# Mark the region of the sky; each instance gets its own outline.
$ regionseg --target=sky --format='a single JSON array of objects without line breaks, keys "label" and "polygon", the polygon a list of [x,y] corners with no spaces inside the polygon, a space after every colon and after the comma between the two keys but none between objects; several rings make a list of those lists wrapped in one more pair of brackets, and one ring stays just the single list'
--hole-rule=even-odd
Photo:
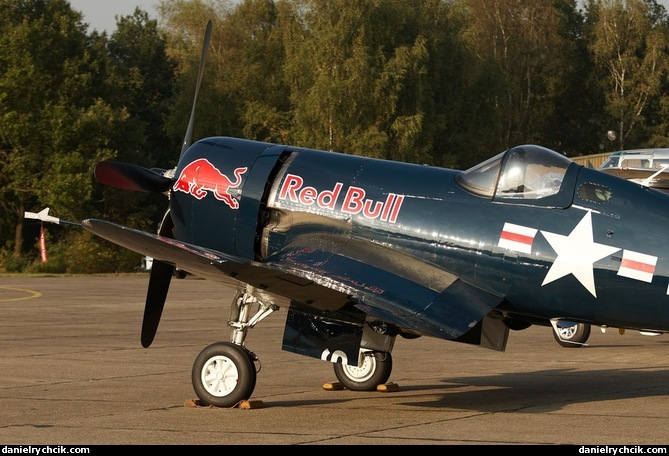
[{"label": "sky", "polygon": [[114,32],[116,28],[116,21],[115,16],[121,16],[132,15],[136,6],[148,13],[150,19],[158,19],[157,12],[154,6],[159,4],[159,0],[68,0],[72,8],[82,13],[84,17],[83,22],[89,25],[88,29],[90,33],[94,28],[100,32],[105,31],[109,34]]}]

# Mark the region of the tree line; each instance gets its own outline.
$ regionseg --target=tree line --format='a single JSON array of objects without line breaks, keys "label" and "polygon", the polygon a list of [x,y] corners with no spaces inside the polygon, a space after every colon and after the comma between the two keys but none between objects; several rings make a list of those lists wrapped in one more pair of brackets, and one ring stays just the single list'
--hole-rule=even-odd
[{"label": "tree line", "polygon": [[115,272],[133,270],[139,263],[138,256],[91,237],[85,230],[60,227],[47,229],[48,261],[42,264],[37,246],[40,225],[23,219],[24,212],[50,207],[53,215],[69,221],[96,216],[154,232],[167,206],[166,197],[107,188],[94,182],[94,164],[107,158],[167,169],[175,167],[191,111],[205,25],[211,18],[213,32],[195,118],[193,140],[208,136],[227,135],[366,156],[464,169],[515,145],[534,142],[572,157],[627,148],[666,147],[669,134],[669,20],[666,9],[653,0],[163,0],[157,5],[158,18],[138,8],[132,15],[117,17],[117,29],[110,34],[91,30],[67,0],[0,0],[0,272]]}]

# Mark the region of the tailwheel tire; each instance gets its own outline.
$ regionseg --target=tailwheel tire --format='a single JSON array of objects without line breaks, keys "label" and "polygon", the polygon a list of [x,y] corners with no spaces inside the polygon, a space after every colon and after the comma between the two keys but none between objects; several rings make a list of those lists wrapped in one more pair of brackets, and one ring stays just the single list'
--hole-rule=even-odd
[{"label": "tailwheel tire", "polygon": [[390,376],[392,369],[392,357],[390,352],[374,352],[368,351],[361,353],[361,362],[359,366],[354,366],[338,363],[334,364],[334,372],[339,381],[348,389],[354,391],[371,391],[376,390],[377,386],[386,383]]},{"label": "tailwheel tire", "polygon": [[256,371],[251,353],[241,346],[228,342],[220,342],[210,345],[200,352],[194,363],[192,371],[192,381],[195,392],[199,399],[206,405],[230,408],[245,400],[249,399],[255,387],[256,381]]},{"label": "tailwheel tire", "polygon": [[553,336],[559,345],[566,348],[575,348],[580,347],[587,342],[591,332],[591,325],[583,323],[563,322],[558,322],[553,331]]}]

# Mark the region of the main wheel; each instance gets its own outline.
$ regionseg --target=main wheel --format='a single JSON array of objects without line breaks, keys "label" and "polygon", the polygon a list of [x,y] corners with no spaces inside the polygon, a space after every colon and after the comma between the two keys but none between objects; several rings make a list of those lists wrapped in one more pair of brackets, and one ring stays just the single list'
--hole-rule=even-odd
[{"label": "main wheel", "polygon": [[205,404],[220,407],[233,407],[241,401],[249,399],[255,387],[256,381],[256,369],[251,355],[244,347],[228,342],[220,342],[210,345],[200,352],[194,363],[192,371],[192,382],[195,392],[200,400]]},{"label": "main wheel", "polygon": [[589,337],[591,332],[591,325],[583,323],[563,322],[558,322],[555,329],[553,331],[553,335],[558,344],[566,348],[575,348],[580,347],[585,344]]},{"label": "main wheel", "polygon": [[378,385],[386,383],[390,376],[392,369],[392,358],[390,352],[368,352],[361,353],[362,358],[362,362],[360,366],[354,366],[338,363],[334,363],[334,371],[337,378],[347,389],[355,391],[369,391],[376,390]]}]

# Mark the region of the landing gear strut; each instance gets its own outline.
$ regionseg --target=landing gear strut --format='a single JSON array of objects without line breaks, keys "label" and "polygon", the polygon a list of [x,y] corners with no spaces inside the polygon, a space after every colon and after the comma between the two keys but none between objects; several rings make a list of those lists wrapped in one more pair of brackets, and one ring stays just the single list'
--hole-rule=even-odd
[{"label": "landing gear strut", "polygon": [[[264,304],[253,296],[252,287],[248,287],[245,291],[237,292],[231,307],[229,324],[232,328],[230,342],[218,342],[210,345],[200,352],[194,363],[192,371],[192,380],[194,391],[203,404],[221,407],[234,407],[242,401],[250,398],[255,387],[257,374],[255,363],[258,359],[254,353],[244,347],[247,331],[276,310],[277,306]],[[253,304],[258,306],[256,313],[250,318],[250,311]]]},{"label": "landing gear strut", "polygon": [[[248,286],[236,294],[231,307],[228,325],[232,328],[230,342],[219,342],[209,345],[197,356],[192,369],[192,381],[194,390],[202,404],[220,407],[233,407],[250,398],[255,388],[259,362],[257,356],[244,346],[248,330],[277,310],[279,306],[265,303],[256,297],[253,287]],[[346,364],[346,356],[332,356],[332,359],[320,357],[333,361],[334,372],[340,383],[346,388],[353,391],[373,391],[388,381],[393,367],[391,352],[398,330],[381,322],[376,321],[363,324],[362,333],[355,342],[360,344],[359,362],[355,365]],[[337,322],[333,320],[328,323],[328,330],[332,331]],[[251,306],[257,306],[255,313],[251,316]],[[319,322],[320,318],[315,318],[311,323]],[[330,353],[328,348],[323,353]]]}]

